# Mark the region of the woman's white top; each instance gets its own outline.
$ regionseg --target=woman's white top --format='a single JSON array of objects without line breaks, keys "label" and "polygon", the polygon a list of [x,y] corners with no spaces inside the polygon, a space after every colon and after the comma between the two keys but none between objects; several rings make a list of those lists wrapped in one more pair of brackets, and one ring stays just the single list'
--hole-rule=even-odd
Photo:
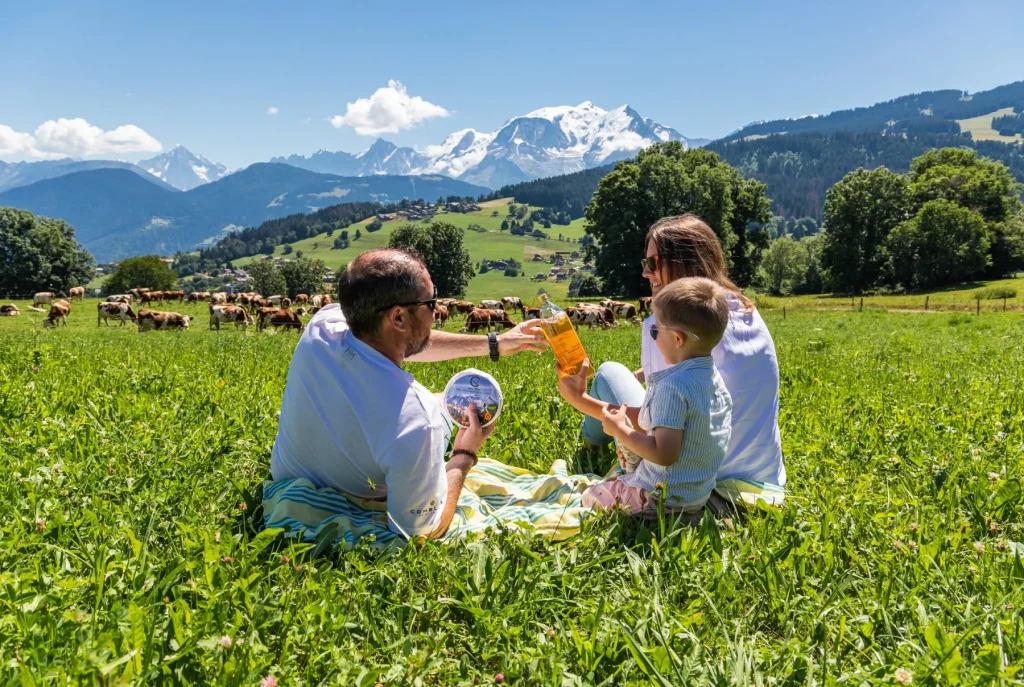
[{"label": "woman's white top", "polygon": [[[784,486],[786,481],[778,423],[779,401],[779,370],[773,339],[764,321],[756,309],[746,314],[742,301],[730,294],[730,322],[722,340],[712,352],[712,358],[732,398],[732,433],[725,459],[718,473],[718,480],[735,479],[751,480]],[[646,378],[669,367],[648,332],[655,319],[653,314],[642,323],[641,365]]]}]

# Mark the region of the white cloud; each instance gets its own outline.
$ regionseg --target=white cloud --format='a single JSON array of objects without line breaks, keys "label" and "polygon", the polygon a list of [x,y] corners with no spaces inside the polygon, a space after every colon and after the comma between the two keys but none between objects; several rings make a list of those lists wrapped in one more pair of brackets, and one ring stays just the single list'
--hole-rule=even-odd
[{"label": "white cloud", "polygon": [[335,128],[350,126],[360,135],[376,135],[386,133],[394,133],[411,128],[428,119],[439,117],[447,117],[450,113],[444,108],[426,101],[418,96],[410,97],[405,86],[398,81],[389,80],[387,87],[378,89],[368,98],[360,98],[356,102],[347,104],[345,116],[336,115],[329,120]]},{"label": "white cloud", "polygon": [[275,106],[272,106],[267,109],[267,115],[270,116],[277,115],[279,112],[279,108]]},{"label": "white cloud", "polygon": [[137,126],[125,125],[106,131],[80,118],[71,119],[61,118],[42,123],[33,134],[18,132],[7,126],[0,124],[0,155],[26,154],[34,158],[49,159],[143,152],[160,152],[163,148],[159,141]]}]

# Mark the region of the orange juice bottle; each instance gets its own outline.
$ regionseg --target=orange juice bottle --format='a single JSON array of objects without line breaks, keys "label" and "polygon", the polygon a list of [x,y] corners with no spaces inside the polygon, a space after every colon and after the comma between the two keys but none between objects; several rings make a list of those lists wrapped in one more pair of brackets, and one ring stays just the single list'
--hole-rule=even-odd
[{"label": "orange juice bottle", "polygon": [[[560,365],[563,375],[570,375],[578,373],[587,355],[577,334],[566,312],[549,300],[546,295],[541,295],[541,328],[554,354]],[[594,375],[594,368],[590,367],[588,378]]]}]

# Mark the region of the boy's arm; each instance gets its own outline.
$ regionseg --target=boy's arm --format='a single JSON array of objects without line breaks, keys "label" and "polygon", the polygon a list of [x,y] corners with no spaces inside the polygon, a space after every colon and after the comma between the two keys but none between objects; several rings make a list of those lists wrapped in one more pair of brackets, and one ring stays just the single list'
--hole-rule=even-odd
[{"label": "boy's arm", "polygon": [[[603,413],[608,407],[617,409],[621,407],[591,397],[587,392],[587,379],[591,365],[589,359],[585,359],[579,372],[575,375],[562,375],[558,365],[558,389],[561,396],[578,411],[599,420],[603,420]],[[639,408],[625,406],[626,414],[634,425],[639,425]]]},{"label": "boy's arm", "polygon": [[652,436],[633,429],[622,431],[617,431],[615,435],[621,444],[646,460],[657,465],[667,467],[672,465],[678,460],[683,438],[683,430],[664,427],[656,427]]}]

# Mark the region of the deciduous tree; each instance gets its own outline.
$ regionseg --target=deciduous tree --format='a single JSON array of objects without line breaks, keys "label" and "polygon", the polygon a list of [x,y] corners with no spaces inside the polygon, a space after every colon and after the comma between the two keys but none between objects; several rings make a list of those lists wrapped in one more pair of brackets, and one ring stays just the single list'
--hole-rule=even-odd
[{"label": "deciduous tree", "polygon": [[439,296],[444,297],[463,297],[470,280],[475,275],[468,251],[463,247],[463,234],[460,229],[447,222],[435,222],[429,225],[407,224],[393,231],[389,241],[389,246],[414,250],[422,256]]},{"label": "deciduous tree", "polygon": [[69,288],[84,284],[92,278],[95,270],[95,263],[91,255],[76,242],[74,228],[62,220],[38,217],[29,211],[0,207],[0,293],[10,296],[25,295],[43,290],[50,290],[65,295]]}]

